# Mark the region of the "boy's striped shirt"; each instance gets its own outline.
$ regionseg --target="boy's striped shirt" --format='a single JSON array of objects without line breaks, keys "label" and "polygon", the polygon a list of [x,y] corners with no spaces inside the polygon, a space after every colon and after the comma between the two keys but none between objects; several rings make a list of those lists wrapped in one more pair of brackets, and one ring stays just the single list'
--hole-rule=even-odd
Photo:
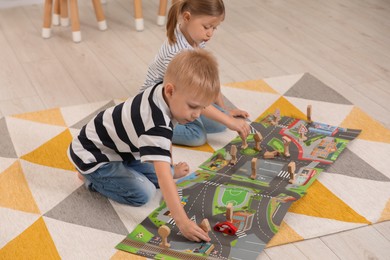
[{"label": "boy's striped shirt", "polygon": [[68,150],[69,157],[78,170],[83,174],[90,173],[94,171],[103,164],[112,161],[129,161],[133,160],[150,161],[165,161],[171,164],[171,156],[170,151],[173,125],[170,111],[163,98],[163,85],[159,84],[154,87],[120,104],[101,112],[85,126],[81,130],[78,136],[72,142]]}]

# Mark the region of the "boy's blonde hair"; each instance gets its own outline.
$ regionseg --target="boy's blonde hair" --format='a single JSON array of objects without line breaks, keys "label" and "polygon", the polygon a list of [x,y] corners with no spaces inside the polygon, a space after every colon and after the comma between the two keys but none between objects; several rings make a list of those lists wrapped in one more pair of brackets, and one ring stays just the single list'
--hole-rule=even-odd
[{"label": "boy's blonde hair", "polygon": [[164,84],[169,83],[173,84],[178,91],[183,91],[208,103],[214,102],[220,92],[220,83],[217,59],[208,51],[201,49],[195,49],[193,50],[184,50],[177,54],[169,63],[164,78]]},{"label": "boy's blonde hair", "polygon": [[224,5],[223,0],[177,0],[171,7],[168,13],[168,17],[166,27],[168,40],[170,45],[176,43],[176,37],[174,31],[178,22],[179,16],[183,13],[187,11],[192,15],[202,15],[218,17],[222,15],[223,16],[222,21],[225,16],[225,9]]}]

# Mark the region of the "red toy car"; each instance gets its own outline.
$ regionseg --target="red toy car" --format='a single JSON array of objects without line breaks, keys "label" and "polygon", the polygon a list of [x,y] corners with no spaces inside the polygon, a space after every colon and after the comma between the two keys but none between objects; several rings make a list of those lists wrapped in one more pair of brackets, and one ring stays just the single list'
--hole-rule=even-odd
[{"label": "red toy car", "polygon": [[234,226],[231,222],[226,221],[224,222],[220,222],[215,225],[214,228],[215,231],[222,232],[229,235],[235,235],[235,234],[238,229],[238,228]]}]

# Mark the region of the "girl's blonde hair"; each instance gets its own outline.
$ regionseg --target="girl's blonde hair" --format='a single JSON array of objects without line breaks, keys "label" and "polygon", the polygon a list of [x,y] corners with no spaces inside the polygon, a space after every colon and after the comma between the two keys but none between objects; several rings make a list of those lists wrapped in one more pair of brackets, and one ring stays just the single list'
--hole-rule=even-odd
[{"label": "girl's blonde hair", "polygon": [[193,50],[184,50],[177,54],[168,65],[164,79],[164,84],[170,83],[174,85],[177,91],[183,91],[208,103],[212,103],[216,99],[220,92],[220,83],[217,59],[208,51],[201,49],[195,49]]},{"label": "girl's blonde hair", "polygon": [[176,37],[174,33],[180,15],[187,11],[192,15],[201,15],[212,16],[217,17],[222,15],[224,20],[225,14],[225,9],[224,5],[223,0],[177,0],[171,7],[168,13],[168,17],[166,27],[169,44],[173,44],[176,43]]}]

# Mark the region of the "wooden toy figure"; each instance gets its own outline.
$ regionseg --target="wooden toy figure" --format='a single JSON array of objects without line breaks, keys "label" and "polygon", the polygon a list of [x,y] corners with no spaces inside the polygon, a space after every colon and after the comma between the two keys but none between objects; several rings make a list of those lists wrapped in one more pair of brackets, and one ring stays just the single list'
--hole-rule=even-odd
[{"label": "wooden toy figure", "polygon": [[260,152],[262,150],[260,146],[261,142],[263,138],[261,134],[262,133],[256,132],[254,135],[255,144],[255,148],[254,149]]},{"label": "wooden toy figure", "polygon": [[226,219],[227,221],[232,223],[233,221],[233,205],[232,203],[228,203],[226,209]]},{"label": "wooden toy figure", "polygon": [[250,178],[254,180],[255,178],[256,180],[257,172],[256,166],[257,162],[257,158],[253,158],[251,161],[251,174]]},{"label": "wooden toy figure", "polygon": [[279,155],[279,152],[277,151],[266,151],[263,155],[264,158],[267,159],[272,159]]},{"label": "wooden toy figure", "polygon": [[290,175],[290,178],[289,183],[292,184],[294,183],[295,179],[295,175],[296,165],[294,161],[291,161],[288,165],[288,171]]},{"label": "wooden toy figure", "polygon": [[207,218],[203,219],[201,223],[199,225],[200,228],[203,228],[201,229],[208,233],[210,230],[211,232],[211,227],[209,222]]},{"label": "wooden toy figure", "polygon": [[248,146],[246,138],[245,140],[242,140],[242,144],[241,148],[244,149],[246,149]]},{"label": "wooden toy figure", "polygon": [[290,142],[291,144],[291,139],[289,137],[285,136],[282,137],[282,138],[284,146],[284,154],[286,157],[290,157],[289,148]]},{"label": "wooden toy figure", "polygon": [[313,122],[311,118],[312,108],[311,104],[310,106],[309,104],[307,107],[307,120],[310,125],[312,122]]},{"label": "wooden toy figure", "polygon": [[231,164],[229,165],[235,165],[237,162],[237,149],[236,145],[232,145],[230,151],[231,159],[229,163]]},{"label": "wooden toy figure", "polygon": [[281,118],[280,115],[280,110],[278,109],[276,109],[273,115],[273,120],[271,122],[272,125],[278,125],[279,122]]},{"label": "wooden toy figure", "polygon": [[160,244],[161,247],[165,247],[168,248],[170,247],[170,243],[169,245],[167,238],[169,235],[171,231],[169,227],[165,225],[161,225],[158,230],[158,234],[161,236],[162,240],[162,242]]}]

